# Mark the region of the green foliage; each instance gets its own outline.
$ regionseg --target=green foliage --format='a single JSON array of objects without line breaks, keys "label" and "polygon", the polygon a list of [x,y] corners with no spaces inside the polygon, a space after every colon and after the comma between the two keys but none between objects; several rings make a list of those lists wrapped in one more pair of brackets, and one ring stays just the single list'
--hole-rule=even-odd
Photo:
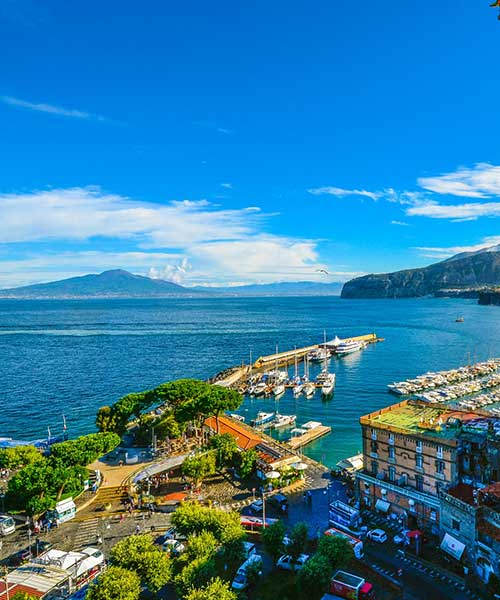
[{"label": "green foliage", "polygon": [[307,561],[298,573],[297,584],[302,596],[314,599],[320,597],[328,588],[332,573],[332,569],[329,562],[326,557],[317,554]]},{"label": "green foliage", "polygon": [[74,440],[69,440],[59,443],[53,445],[50,450],[50,458],[54,461],[58,461],[67,466],[86,466],[117,447],[120,443],[120,438],[116,433],[99,433],[82,436]]},{"label": "green foliage", "polygon": [[96,419],[96,425],[101,432],[113,432],[120,435],[125,432],[128,421],[134,416],[139,417],[142,412],[148,410],[157,400],[157,395],[155,390],[149,390],[142,392],[129,394],[120,399],[112,406],[104,406],[99,409]]},{"label": "green foliage", "polygon": [[214,475],[216,471],[216,456],[214,451],[205,451],[205,452],[188,457],[184,462],[182,466],[182,470],[184,475],[192,479],[196,487],[205,478]]},{"label": "green foliage", "polygon": [[253,587],[257,583],[260,578],[262,574],[262,565],[257,562],[253,562],[248,564],[245,570],[247,580],[249,587]]},{"label": "green foliage", "polygon": [[284,547],[283,540],[285,533],[285,526],[280,519],[276,522],[262,530],[262,540],[266,551],[275,563],[280,556],[284,553]]},{"label": "green foliage", "polygon": [[208,531],[203,531],[199,533],[189,536],[186,551],[184,555],[187,561],[190,561],[196,558],[209,558],[215,555],[219,544],[214,535]]},{"label": "green foliage", "polygon": [[308,536],[308,527],[306,523],[297,523],[292,530],[290,537],[290,542],[287,548],[287,552],[295,561],[301,553],[304,553],[306,547]]},{"label": "green foliage", "polygon": [[239,465],[238,469],[240,477],[244,479],[248,478],[254,471],[257,463],[258,455],[256,451],[253,448],[248,450],[242,451],[239,455]]},{"label": "green foliage", "polygon": [[172,563],[167,553],[162,552],[159,548],[154,545],[151,537],[147,535],[134,535],[126,538],[117,543],[113,548],[111,552],[111,561],[114,565],[136,572],[141,581],[151,592],[155,593],[165,585],[172,579]]},{"label": "green foliage", "polygon": [[39,600],[39,598],[40,597],[31,595],[25,592],[16,592],[15,594],[10,596],[10,600]]},{"label": "green foliage", "polygon": [[236,568],[244,561],[245,557],[245,550],[242,538],[235,538],[228,541],[223,545],[222,552],[222,559],[224,563],[228,565],[230,569]]},{"label": "green foliage", "polygon": [[231,590],[228,583],[221,580],[219,577],[211,580],[205,587],[198,589],[193,589],[185,596],[185,600],[237,600],[238,597],[236,593]]},{"label": "green foliage", "polygon": [[235,456],[239,450],[235,439],[231,434],[225,433],[227,434],[217,434],[211,437],[209,441],[209,447],[216,451],[217,465],[219,467],[231,465]]},{"label": "green foliage", "polygon": [[337,536],[322,536],[319,542],[318,549],[318,554],[324,557],[328,562],[332,571],[346,567],[350,560],[354,558],[354,552],[349,542],[344,538]]},{"label": "green foliage", "polygon": [[184,597],[189,593],[192,588],[197,588],[202,587],[208,583],[213,576],[216,567],[214,557],[210,558],[199,558],[195,559],[186,565],[182,570],[175,578],[175,584],[177,592],[180,597]]},{"label": "green foliage", "polygon": [[226,544],[234,540],[243,540],[245,533],[240,523],[240,515],[235,512],[227,512],[202,506],[195,503],[185,502],[178,508],[172,516],[172,523],[178,530],[182,534],[188,536],[192,534],[199,534],[204,531],[211,532],[219,544]]},{"label": "green foliage", "polygon": [[44,458],[41,452],[33,446],[20,446],[12,448],[0,449],[0,467],[12,470],[27,466],[34,463],[42,461]]},{"label": "green foliage", "polygon": [[86,596],[86,600],[138,600],[141,591],[140,578],[135,572],[116,566],[110,566],[100,575],[98,581],[91,584]]}]

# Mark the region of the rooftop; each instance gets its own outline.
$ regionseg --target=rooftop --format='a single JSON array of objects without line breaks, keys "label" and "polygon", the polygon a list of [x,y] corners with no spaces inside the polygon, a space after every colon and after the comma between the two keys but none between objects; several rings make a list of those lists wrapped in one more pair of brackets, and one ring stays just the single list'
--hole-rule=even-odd
[{"label": "rooftop", "polygon": [[211,429],[211,430],[220,434],[229,434],[234,437],[238,447],[242,450],[246,450],[254,447],[263,442],[263,438],[258,435],[249,427],[226,416],[219,416],[217,420],[215,417],[206,418],[205,425]]},{"label": "rooftop", "polygon": [[424,402],[406,400],[362,417],[360,421],[362,425],[371,425],[375,427],[389,430],[396,433],[426,435],[443,439],[455,439],[460,429],[457,425],[464,424],[479,417],[476,413],[453,410],[444,406],[437,406]]}]

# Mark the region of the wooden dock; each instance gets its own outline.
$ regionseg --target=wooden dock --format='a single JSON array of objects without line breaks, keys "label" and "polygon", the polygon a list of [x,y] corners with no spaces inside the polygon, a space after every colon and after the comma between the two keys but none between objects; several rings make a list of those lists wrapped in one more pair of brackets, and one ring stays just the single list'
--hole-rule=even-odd
[{"label": "wooden dock", "polygon": [[289,448],[293,450],[296,450],[307,445],[312,442],[330,433],[332,428],[328,426],[321,425],[314,428],[301,435],[290,438],[286,443]]}]

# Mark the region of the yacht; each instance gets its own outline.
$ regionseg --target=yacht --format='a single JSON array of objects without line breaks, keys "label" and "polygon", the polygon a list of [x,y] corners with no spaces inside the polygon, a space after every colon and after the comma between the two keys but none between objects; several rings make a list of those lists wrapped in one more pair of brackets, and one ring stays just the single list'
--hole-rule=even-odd
[{"label": "yacht", "polygon": [[336,354],[339,356],[344,356],[354,352],[356,352],[364,348],[364,343],[360,341],[354,340],[347,340],[336,346]]},{"label": "yacht", "polygon": [[303,387],[303,391],[304,395],[308,398],[312,397],[315,393],[316,389],[315,383],[307,382]]},{"label": "yacht", "polygon": [[276,416],[274,412],[270,413],[262,411],[260,411],[252,422],[253,427],[261,427],[265,425],[267,425],[274,421],[275,417]]},{"label": "yacht", "polygon": [[328,373],[327,377],[322,381],[321,391],[322,395],[327,396],[333,393],[335,386],[336,379],[336,375],[332,373]]},{"label": "yacht", "polygon": [[267,383],[264,381],[262,381],[253,386],[253,395],[258,396],[265,394],[265,393],[267,389]]},{"label": "yacht", "polygon": [[233,413],[230,413],[229,416],[235,420],[236,420],[240,422],[245,422],[245,418],[244,416]]},{"label": "yacht", "polygon": [[283,427],[290,427],[294,425],[296,421],[296,415],[286,415],[276,414],[276,417],[272,424],[273,429],[277,429]]},{"label": "yacht", "polygon": [[282,383],[278,383],[274,385],[273,390],[273,395],[276,397],[282,396],[285,392],[285,385]]},{"label": "yacht", "polygon": [[329,353],[327,349],[323,347],[318,347],[318,348],[311,350],[307,355],[308,360],[312,362],[319,362],[327,360],[329,357]]},{"label": "yacht", "polygon": [[299,378],[298,380],[294,381],[293,392],[294,397],[296,397],[300,395],[303,391],[304,387],[304,385]]}]

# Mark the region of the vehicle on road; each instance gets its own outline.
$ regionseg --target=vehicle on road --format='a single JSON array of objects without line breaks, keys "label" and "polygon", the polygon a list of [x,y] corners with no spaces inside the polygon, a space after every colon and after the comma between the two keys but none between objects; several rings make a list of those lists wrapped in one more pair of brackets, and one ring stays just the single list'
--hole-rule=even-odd
[{"label": "vehicle on road", "polygon": [[241,591],[247,588],[249,584],[248,575],[248,569],[253,568],[255,564],[259,570],[258,572],[260,576],[262,573],[262,558],[258,553],[253,553],[239,568],[232,582],[231,586],[233,590]]},{"label": "vehicle on road", "polygon": [[305,554],[300,554],[296,560],[293,560],[292,556],[287,554],[280,557],[277,562],[277,567],[286,570],[293,571],[297,571],[301,569],[310,557],[309,555]]},{"label": "vehicle on road", "polygon": [[[243,528],[247,531],[257,532],[261,531],[264,527],[264,522],[261,517],[246,515],[240,515],[240,522]],[[268,527],[279,520],[274,518],[269,518],[266,516],[265,522],[265,526]]]},{"label": "vehicle on road", "polygon": [[170,553],[174,557],[180,556],[185,550],[185,545],[177,539],[167,539],[162,545],[162,549],[166,552]]},{"label": "vehicle on road", "polygon": [[361,526],[361,516],[359,510],[339,500],[337,500],[329,504],[329,524],[334,527],[340,528],[356,535]]},{"label": "vehicle on road", "polygon": [[338,570],[332,578],[330,584],[330,593],[323,597],[328,600],[331,598],[339,598],[349,600],[375,600],[373,585],[363,578],[347,572]]},{"label": "vehicle on road", "polygon": [[409,539],[407,536],[407,530],[405,530],[401,532],[394,535],[392,539],[394,544],[399,545],[408,545],[409,543]]},{"label": "vehicle on road", "polygon": [[263,500],[261,499],[256,499],[256,500],[252,502],[249,506],[250,510],[253,512],[258,513],[262,513],[263,509]]},{"label": "vehicle on road", "polygon": [[279,493],[270,497],[269,502],[272,505],[282,512],[286,512],[288,509],[288,498],[283,494]]},{"label": "vehicle on road", "polygon": [[385,531],[381,529],[373,529],[367,533],[367,538],[378,543],[383,543],[387,541],[387,535]]},{"label": "vehicle on road", "polygon": [[349,542],[353,550],[355,558],[359,559],[363,558],[364,554],[363,542],[359,539],[345,532],[338,529],[332,527],[328,529],[324,532],[324,535],[329,536],[333,536],[340,537],[344,539]]},{"label": "vehicle on road", "polygon": [[0,536],[6,536],[12,533],[14,533],[15,529],[15,521],[10,515],[2,514],[0,516]]}]

